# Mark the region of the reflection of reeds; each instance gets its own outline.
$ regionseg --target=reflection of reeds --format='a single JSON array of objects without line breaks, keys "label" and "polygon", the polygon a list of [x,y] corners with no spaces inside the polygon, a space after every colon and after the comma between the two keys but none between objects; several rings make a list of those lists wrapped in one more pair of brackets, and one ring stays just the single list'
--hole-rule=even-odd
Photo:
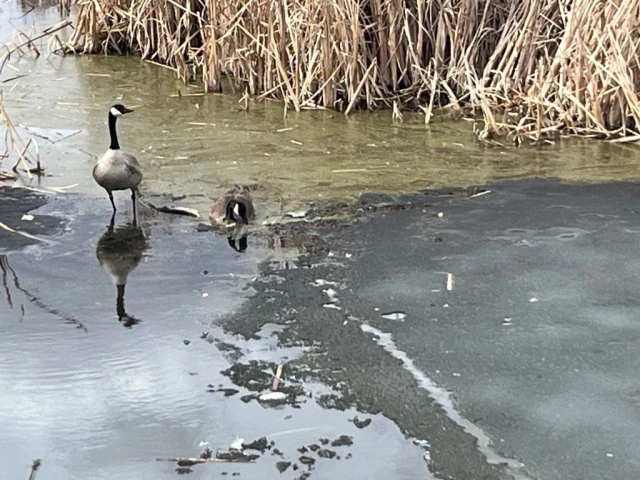
[{"label": "reflection of reeds", "polygon": [[[57,310],[48,306],[37,296],[33,294],[25,288],[21,286],[17,275],[14,269],[9,264],[7,255],[0,255],[0,270],[2,270],[3,276],[3,285],[10,308],[14,307],[10,294],[9,286],[7,282],[7,273],[10,272],[12,274],[14,287],[19,291],[34,305],[48,313],[59,318],[68,324],[72,324],[86,332],[87,328],[83,324],[72,317],[61,313]],[[25,315],[24,305],[20,305],[22,316]]]},{"label": "reflection of reeds", "polygon": [[222,74],[251,94],[280,98],[296,110],[319,107],[346,109],[390,107],[423,108],[429,121],[442,107],[451,106],[470,115],[483,115],[485,123],[479,137],[490,142],[497,135],[508,133],[515,141],[551,139],[560,132],[640,141],[640,103],[635,92],[640,88],[639,29],[640,0],[378,0],[158,0],[76,0],[79,8],[76,28],[70,44],[86,52],[135,52],[148,60],[170,66],[186,81],[200,76],[209,89],[219,88]]}]

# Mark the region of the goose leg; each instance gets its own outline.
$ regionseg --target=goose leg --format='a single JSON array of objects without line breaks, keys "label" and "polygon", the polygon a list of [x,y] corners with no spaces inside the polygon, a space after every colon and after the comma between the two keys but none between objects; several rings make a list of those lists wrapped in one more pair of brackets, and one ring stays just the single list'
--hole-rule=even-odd
[{"label": "goose leg", "polygon": [[108,195],[113,208],[113,211],[116,212],[117,210],[114,200],[113,195],[111,191],[108,191]]}]

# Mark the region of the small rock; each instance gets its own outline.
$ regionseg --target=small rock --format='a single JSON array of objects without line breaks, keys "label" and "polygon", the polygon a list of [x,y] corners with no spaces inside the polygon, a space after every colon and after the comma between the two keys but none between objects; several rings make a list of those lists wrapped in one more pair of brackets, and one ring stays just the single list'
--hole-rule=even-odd
[{"label": "small rock", "polygon": [[361,420],[356,416],[355,416],[352,421],[356,427],[361,429],[367,427],[372,422],[371,418],[367,418],[363,420]]},{"label": "small rock", "polygon": [[305,465],[312,465],[315,463],[315,459],[311,457],[307,456],[301,456],[299,459],[300,463],[301,463]]},{"label": "small rock", "polygon": [[250,449],[259,451],[263,454],[269,447],[268,441],[266,437],[261,437],[261,438],[252,442],[248,444],[244,444],[242,445],[244,449]]},{"label": "small rock", "polygon": [[313,452],[317,451],[321,448],[320,446],[316,444],[313,444],[308,446],[309,450],[313,451]]},{"label": "small rock", "polygon": [[331,446],[337,447],[338,446],[349,446],[353,444],[353,440],[351,436],[343,435],[341,435],[338,439],[334,440],[331,444]]},{"label": "small rock", "polygon": [[272,455],[283,456],[283,452],[278,449],[279,448],[274,448],[272,452]]},{"label": "small rock", "polygon": [[304,446],[302,446],[297,449],[297,451],[302,454],[309,452],[308,451],[308,449]]},{"label": "small rock", "polygon": [[350,453],[348,453],[345,458],[345,459],[349,459],[352,458],[352,454]]},{"label": "small rock", "polygon": [[336,456],[336,452],[332,450],[328,449],[320,449],[317,453],[319,457],[324,458],[332,459]]},{"label": "small rock", "polygon": [[32,221],[34,220],[34,216],[29,214],[24,214],[21,219],[21,220],[26,221]]},{"label": "small rock", "polygon": [[329,439],[325,438],[327,437],[323,437],[319,439],[319,442],[323,445],[327,445],[329,443]]},{"label": "small rock", "polygon": [[279,473],[283,473],[291,466],[291,462],[282,461],[278,461],[280,462],[277,462],[276,466],[279,472]]},{"label": "small rock", "polygon": [[191,342],[188,340],[183,340],[184,345],[189,345]]},{"label": "small rock", "polygon": [[259,400],[261,401],[268,402],[280,402],[286,400],[287,396],[284,392],[268,392],[270,393],[265,393],[259,396]]}]

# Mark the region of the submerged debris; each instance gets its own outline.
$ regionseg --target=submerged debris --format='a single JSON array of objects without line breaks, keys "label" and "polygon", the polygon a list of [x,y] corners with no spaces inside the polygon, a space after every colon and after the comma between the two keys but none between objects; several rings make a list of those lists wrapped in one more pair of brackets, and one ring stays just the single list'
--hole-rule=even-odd
[{"label": "submerged debris", "polygon": [[[277,385],[278,391],[272,391],[274,384],[274,371],[282,373],[286,367],[283,365],[279,370],[279,365],[271,362],[257,361],[253,360],[245,364],[237,363],[228,369],[222,372],[222,374],[229,377],[233,383],[256,393],[246,395],[240,398],[246,403],[255,400],[259,401],[262,406],[269,407],[278,407],[284,405],[298,406],[297,398],[305,393],[302,385],[289,383],[286,385]],[[280,379],[278,383],[283,382]]]},{"label": "submerged debris", "polygon": [[283,215],[293,218],[303,218],[307,216],[308,211],[306,210],[300,210],[298,211],[293,211],[287,212]]},{"label": "submerged debris", "polygon": [[381,317],[388,320],[400,321],[404,321],[406,317],[406,313],[399,311],[395,311],[397,312],[390,312],[381,314]]},{"label": "submerged debris", "polygon": [[287,395],[285,393],[281,392],[269,392],[261,395],[257,398],[262,402],[281,402],[286,400],[287,399]]},{"label": "submerged debris", "polygon": [[361,429],[367,427],[372,422],[372,418],[367,418],[361,421],[357,415],[351,420],[353,422],[356,427]]},{"label": "submerged debris", "polygon": [[315,464],[315,459],[311,457],[302,455],[299,459],[300,463],[304,464],[305,465],[311,465]]},{"label": "submerged debris", "polygon": [[335,457],[336,457],[337,453],[335,451],[328,449],[320,449],[317,453],[317,454],[320,458],[324,458],[331,459]]},{"label": "submerged debris", "polygon": [[217,390],[211,385],[209,385],[207,392],[212,393],[223,393],[225,397],[229,397],[239,393],[239,390],[232,388],[218,388]]},{"label": "submerged debris", "polygon": [[247,444],[243,444],[243,449],[248,449],[260,451],[262,453],[271,448],[271,446],[268,441],[266,437],[262,437],[254,441]]},{"label": "submerged debris", "polygon": [[337,447],[340,446],[350,446],[353,444],[353,440],[351,436],[343,435],[340,436],[340,437],[332,442],[331,441],[331,446]]}]

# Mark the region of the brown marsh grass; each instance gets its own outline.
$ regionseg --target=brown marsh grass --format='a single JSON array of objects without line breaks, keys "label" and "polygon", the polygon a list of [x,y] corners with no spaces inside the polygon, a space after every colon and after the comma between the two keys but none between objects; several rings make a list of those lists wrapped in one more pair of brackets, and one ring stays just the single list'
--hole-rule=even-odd
[{"label": "brown marsh grass", "polygon": [[[514,141],[548,142],[561,135],[582,135],[627,142],[640,141],[640,104],[637,94],[640,84],[640,0],[75,0],[79,13],[70,44],[75,51],[98,53],[132,53],[174,69],[184,81],[202,80],[208,90],[220,89],[222,76],[227,76],[235,87],[254,96],[282,99],[287,109],[332,108],[348,113],[358,109],[392,108],[395,120],[401,119],[400,110],[421,109],[427,123],[440,113],[484,118],[478,137],[489,143],[504,135]],[[66,7],[71,0],[60,0]]]}]

